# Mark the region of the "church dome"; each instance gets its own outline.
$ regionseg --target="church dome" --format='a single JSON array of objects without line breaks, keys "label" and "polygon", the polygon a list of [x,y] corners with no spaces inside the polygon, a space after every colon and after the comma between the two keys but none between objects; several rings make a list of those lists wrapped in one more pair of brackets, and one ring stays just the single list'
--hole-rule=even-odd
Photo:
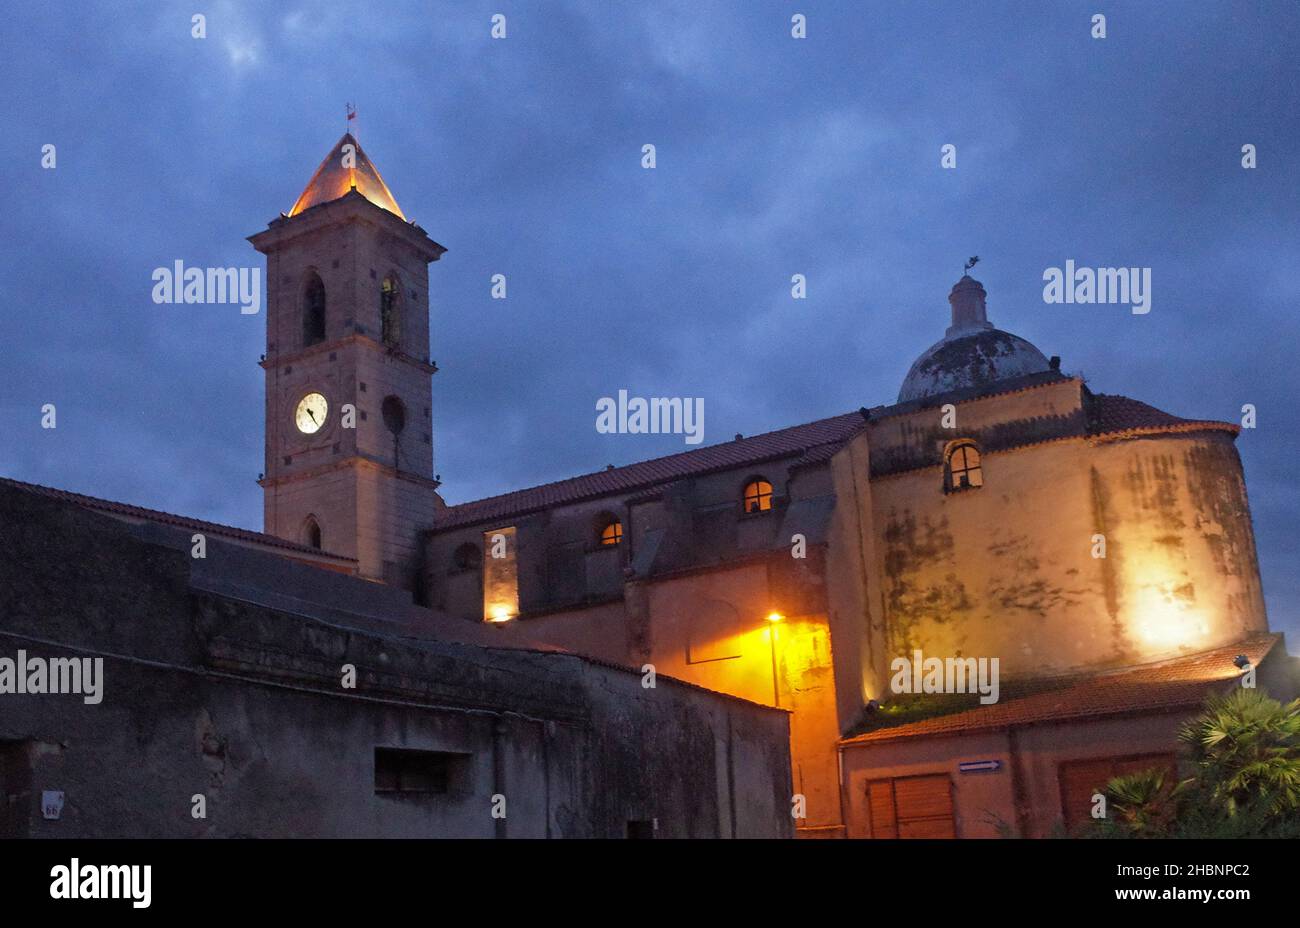
[{"label": "church dome", "polygon": [[1020,337],[993,327],[987,320],[985,305],[986,293],[982,285],[967,275],[957,282],[949,296],[953,321],[944,338],[929,348],[913,363],[904,380],[898,396],[900,403],[1050,370],[1048,359],[1031,343]]}]

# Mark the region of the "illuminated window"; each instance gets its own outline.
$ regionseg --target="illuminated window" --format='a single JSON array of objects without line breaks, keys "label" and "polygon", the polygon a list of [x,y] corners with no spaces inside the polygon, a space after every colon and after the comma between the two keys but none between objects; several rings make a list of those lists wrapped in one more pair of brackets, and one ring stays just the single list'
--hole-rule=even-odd
[{"label": "illuminated window", "polygon": [[325,288],[319,276],[313,271],[308,273],[303,292],[303,346],[306,347],[320,342],[325,339],[326,318],[325,314],[326,300]]},{"label": "illuminated window", "polygon": [[321,549],[322,545],[322,536],[319,524],[314,516],[308,516],[304,523],[302,535],[304,544],[312,548]]},{"label": "illuminated window", "polygon": [[604,546],[611,546],[620,544],[623,536],[623,533],[621,521],[614,519],[604,526],[600,535],[600,544]]},{"label": "illuminated window", "polygon": [[392,275],[384,277],[381,287],[381,301],[380,305],[382,338],[384,344],[393,347],[399,346],[401,341],[400,296],[400,287],[398,282]]},{"label": "illuminated window", "polygon": [[478,547],[472,543],[467,543],[457,547],[453,555],[453,567],[458,570],[476,570],[481,567],[482,556]]},{"label": "illuminated window", "polygon": [[750,481],[744,488],[743,501],[743,512],[748,513],[767,511],[772,508],[772,500],[773,488],[769,482],[761,478]]},{"label": "illuminated window", "polygon": [[980,487],[983,485],[980,453],[975,443],[969,440],[964,440],[952,443],[946,453],[945,470],[945,490],[954,491]]},{"label": "illuminated window", "polygon": [[483,532],[484,559],[483,578],[484,620],[491,622],[506,622],[520,615],[519,601],[517,551],[517,535],[515,527],[506,527]]}]

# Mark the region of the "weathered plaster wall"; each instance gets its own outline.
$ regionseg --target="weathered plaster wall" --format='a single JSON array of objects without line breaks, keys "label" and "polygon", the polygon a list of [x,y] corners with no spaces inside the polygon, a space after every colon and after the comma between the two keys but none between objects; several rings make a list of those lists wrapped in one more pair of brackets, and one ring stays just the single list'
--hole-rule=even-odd
[{"label": "weathered plaster wall", "polygon": [[1125,653],[1144,657],[1211,648],[1267,628],[1253,532],[1240,459],[1230,436],[1215,431],[1100,443],[1090,448],[1089,480],[1098,531],[1107,535],[1107,557],[1103,563],[1107,613],[1114,618],[1117,640]]},{"label": "weathered plaster wall", "polygon": [[882,688],[887,685],[888,660],[920,650],[928,656],[998,657],[1004,674],[1033,674],[1117,658],[1110,617],[1099,607],[1103,598],[1101,570],[1090,555],[1092,527],[1087,477],[1078,457],[1087,450],[1083,442],[1057,442],[1010,452],[984,454],[982,460],[984,487],[945,495],[941,467],[875,480],[872,487],[882,592],[888,624],[887,653],[880,656],[875,669]]},{"label": "weathered plaster wall", "polygon": [[[983,455],[984,487],[945,495],[940,466],[874,480],[873,503],[879,534],[882,585],[892,654],[908,655],[916,648],[931,656],[999,657],[1004,675],[1029,675],[1097,665],[1137,663],[1225,644],[1266,625],[1240,463],[1228,437],[1209,432],[1108,442],[1068,439]],[[1093,557],[1096,533],[1106,537],[1106,558]]]},{"label": "weathered plaster wall", "polygon": [[[1059,766],[1066,761],[1174,752],[1178,747],[1177,729],[1186,715],[1170,714],[1017,728],[1012,735],[1005,731],[980,732],[950,737],[910,738],[845,747],[846,791],[851,837],[866,837],[869,833],[866,793],[867,780],[934,774],[950,775],[954,789],[954,809],[957,837],[1047,837],[1060,830],[1063,819]],[[1002,765],[995,771],[961,772],[958,765],[964,761],[999,760]]]},{"label": "weathered plaster wall", "polygon": [[835,646],[835,669],[838,727],[843,733],[859,720],[865,702],[879,694],[882,684],[880,674],[887,665],[886,629],[877,536],[874,524],[873,486],[869,477],[869,436],[858,435],[832,459],[830,467],[837,504],[830,526],[826,557],[827,598],[829,622]]},{"label": "weathered plaster wall", "polygon": [[807,826],[831,825],[840,823],[835,745],[839,737],[835,709],[835,686],[830,628],[824,613],[804,614],[786,613],[780,622],[769,622],[766,617],[783,603],[779,585],[769,580],[770,565],[762,563],[732,569],[707,571],[649,584],[651,660],[657,671],[710,689],[789,710],[795,789],[807,797]]},{"label": "weathered plaster wall", "polygon": [[[95,706],[68,695],[0,695],[0,741],[29,768],[14,803],[28,812],[21,831],[34,835],[397,835],[621,836],[630,820],[658,820],[660,836],[782,836],[790,834],[788,724],[786,714],[666,680],[644,690],[640,675],[558,654],[483,648],[383,633],[383,617],[359,616],[355,626],[304,597],[287,610],[266,605],[279,595],[223,583],[220,559],[229,553],[231,577],[247,584],[262,574],[250,562],[266,555],[209,541],[208,558],[196,578],[184,543],[151,543],[114,519],[7,488],[0,491],[0,654],[103,656],[105,661],[104,700]],[[446,795],[402,798],[374,794],[374,748],[398,747],[465,753],[464,771]],[[67,793],[66,815],[53,823],[40,818],[37,800],[43,788]],[[358,686],[348,692],[338,685],[343,663],[357,667]],[[504,824],[490,816],[491,796],[499,791],[508,801]],[[207,796],[207,820],[190,817],[192,795]],[[371,587],[361,580],[326,573],[330,583]],[[421,624],[401,613],[408,636]]]},{"label": "weathered plaster wall", "polygon": [[[953,784],[955,831],[957,838],[998,837],[998,819],[1015,825],[1015,816],[1012,784],[1009,774],[1009,752],[1005,732],[975,733],[959,738],[911,739],[846,747],[844,752],[845,800],[848,837],[870,838],[870,817],[867,802],[867,785],[870,780],[937,774],[949,775]],[[990,773],[961,774],[957,764],[968,760],[1001,760],[1001,769]]]}]

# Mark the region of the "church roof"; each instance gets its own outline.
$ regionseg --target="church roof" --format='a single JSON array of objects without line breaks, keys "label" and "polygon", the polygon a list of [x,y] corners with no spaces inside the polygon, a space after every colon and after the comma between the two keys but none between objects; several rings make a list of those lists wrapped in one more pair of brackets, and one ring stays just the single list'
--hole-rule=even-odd
[{"label": "church roof", "polygon": [[[674,481],[797,455],[796,467],[824,463],[866,424],[860,412],[852,412],[747,438],[739,439],[447,507],[436,516],[435,532],[484,522],[497,521],[604,496],[634,494],[636,498],[652,498],[651,490]],[[1181,418],[1125,396],[1085,393],[1085,413],[1051,437],[1121,437],[1173,431],[1223,430],[1235,435],[1240,429],[1232,423]],[[913,413],[947,399],[956,402],[1031,389],[1072,379],[1051,370],[955,390],[950,393],[869,409],[870,421]],[[1001,450],[1033,442],[1033,435],[1028,435]]]},{"label": "church roof", "polygon": [[811,449],[829,445],[837,447],[866,425],[860,413],[854,412],[783,429],[580,476],[449,507],[437,515],[436,530],[512,516],[597,497],[643,489],[679,479],[738,467],[797,454],[807,454]]},{"label": "church roof", "polygon": [[354,564],[354,560],[263,533],[177,515],[36,484],[0,477],[0,485],[78,505],[88,509],[127,519],[153,522],[253,545],[276,548],[332,562]]},{"label": "church roof", "polygon": [[1242,675],[1234,663],[1236,655],[1245,655],[1256,668],[1279,646],[1282,636],[1276,633],[1259,633],[1225,646],[1187,656],[1108,673],[1062,679],[1055,688],[1019,698],[1005,698],[994,704],[890,727],[884,727],[842,740],[840,744],[853,745],[916,737],[957,735],[1024,725],[1159,711],[1174,711],[1198,707],[1211,692],[1226,687]]},{"label": "church roof", "polygon": [[[293,217],[312,207],[341,198],[353,188],[373,204],[401,218],[405,217],[378,171],[366,155],[353,135],[347,132],[320,165],[288,214]],[[353,146],[353,152],[344,152],[345,145]]]},{"label": "church roof", "polygon": [[1184,431],[1202,429],[1224,430],[1237,434],[1241,428],[1235,424],[1211,420],[1186,419],[1163,411],[1140,401],[1122,395],[1092,394],[1088,409],[1088,430],[1090,435],[1116,435],[1126,433],[1136,433],[1152,430],[1173,430]]}]

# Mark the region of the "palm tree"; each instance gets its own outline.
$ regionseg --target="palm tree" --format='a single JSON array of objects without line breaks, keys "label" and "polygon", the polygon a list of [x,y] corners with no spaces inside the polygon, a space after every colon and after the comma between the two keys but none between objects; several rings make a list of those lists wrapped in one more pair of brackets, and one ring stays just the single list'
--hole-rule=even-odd
[{"label": "palm tree", "polygon": [[1184,726],[1179,737],[1191,747],[1191,755],[1198,768],[1198,779],[1216,805],[1220,805],[1230,818],[1248,809],[1270,816],[1300,813],[1300,698],[1284,705],[1256,689],[1237,688],[1227,695],[1212,695],[1201,715]]},{"label": "palm tree", "polygon": [[1104,794],[1107,802],[1109,831],[1136,837],[1166,836],[1171,831],[1179,810],[1181,798],[1191,781],[1174,782],[1164,770],[1154,768],[1112,778],[1105,788]]},{"label": "palm tree", "polygon": [[1092,833],[1112,837],[1300,837],[1300,698],[1284,705],[1255,689],[1237,688],[1227,694],[1211,695],[1202,713],[1184,726],[1179,736],[1189,747],[1190,778],[1175,783],[1165,771],[1152,769],[1111,779],[1104,791],[1111,814]]}]

